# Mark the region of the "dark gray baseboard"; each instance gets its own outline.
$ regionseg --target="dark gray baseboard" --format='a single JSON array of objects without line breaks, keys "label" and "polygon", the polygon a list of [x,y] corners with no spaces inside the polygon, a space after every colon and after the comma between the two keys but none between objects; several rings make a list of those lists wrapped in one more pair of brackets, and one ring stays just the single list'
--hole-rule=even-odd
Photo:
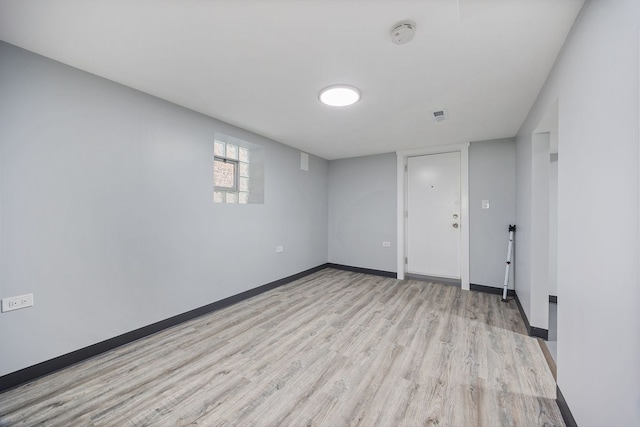
[{"label": "dark gray baseboard", "polygon": [[567,427],[578,427],[577,423],[574,418],[565,399],[557,385],[557,394],[556,401],[564,421]]},{"label": "dark gray baseboard", "polygon": [[57,357],[0,377],[0,393],[43,376],[47,375],[108,351],[195,318],[221,309],[304,277],[328,267],[327,263],[304,271],[246,291],[155,323],[72,352]]},{"label": "dark gray baseboard", "polygon": [[[470,283],[470,290],[475,291],[492,294],[498,295],[502,295],[503,291],[502,287],[498,288],[498,287],[489,286]],[[508,288],[507,293],[507,297],[515,297],[515,290],[509,289]]]},{"label": "dark gray baseboard", "polygon": [[[517,304],[519,311],[527,329],[528,334],[531,336],[541,338],[547,341],[548,337],[548,330],[531,326],[525,313],[515,290],[511,290],[509,289],[507,293],[507,297],[513,297]],[[470,288],[472,291],[476,291],[498,295],[502,295],[503,289],[495,287],[474,284],[470,284]]]},{"label": "dark gray baseboard", "polygon": [[546,341],[548,340],[548,329],[538,328],[537,327],[529,326],[529,334],[530,336],[540,338]]},{"label": "dark gray baseboard", "polygon": [[548,329],[545,329],[531,326],[519,299],[516,292],[515,299],[522,318],[525,323],[529,336],[540,338],[544,340],[548,340]]},{"label": "dark gray baseboard", "polygon": [[327,263],[325,266],[329,268],[339,269],[342,270],[361,273],[380,276],[385,277],[396,278],[398,273],[394,272],[386,271],[364,268],[332,263]]}]

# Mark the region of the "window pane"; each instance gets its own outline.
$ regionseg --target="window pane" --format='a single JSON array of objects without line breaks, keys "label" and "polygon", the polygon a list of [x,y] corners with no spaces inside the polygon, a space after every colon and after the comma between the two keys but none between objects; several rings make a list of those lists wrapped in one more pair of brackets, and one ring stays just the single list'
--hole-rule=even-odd
[{"label": "window pane", "polygon": [[239,150],[239,160],[242,162],[249,162],[249,150],[246,148],[240,147]]},{"label": "window pane", "polygon": [[226,162],[222,160],[216,159],[214,161],[214,188],[222,188],[235,189],[236,166],[236,162]]},{"label": "window pane", "polygon": [[239,175],[245,177],[249,177],[249,172],[250,168],[248,163],[239,163]]},{"label": "window pane", "polygon": [[217,203],[223,203],[224,201],[224,192],[220,191],[214,191],[214,202]]},{"label": "window pane", "polygon": [[238,190],[246,192],[249,191],[249,179],[245,177],[240,177],[239,180],[239,186]]},{"label": "window pane", "polygon": [[239,203],[242,204],[248,204],[249,200],[249,193],[245,192],[240,192],[239,195]]},{"label": "window pane", "polygon": [[225,157],[225,143],[223,142],[218,141],[214,141],[214,155],[220,157]]},{"label": "window pane", "polygon": [[227,158],[237,160],[238,158],[238,146],[231,144],[226,144],[226,156]]},{"label": "window pane", "polygon": [[226,192],[226,203],[237,203],[238,201],[238,197],[236,192]]}]

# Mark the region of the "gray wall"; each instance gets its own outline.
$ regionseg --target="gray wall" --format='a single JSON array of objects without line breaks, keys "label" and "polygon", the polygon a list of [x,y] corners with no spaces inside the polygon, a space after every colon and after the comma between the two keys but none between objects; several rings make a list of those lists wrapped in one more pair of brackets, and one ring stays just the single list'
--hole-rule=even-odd
[{"label": "gray wall", "polygon": [[[396,154],[378,155],[329,161],[329,262],[359,267],[395,272],[397,268],[396,226]],[[470,281],[475,284],[498,287],[503,285],[509,224],[515,224],[515,138],[471,143],[469,154],[470,242]],[[481,210],[481,202],[484,198],[490,200],[490,210]],[[391,241],[391,248],[382,247],[382,241]],[[514,283],[512,270],[511,289]]]},{"label": "gray wall", "polygon": [[[163,101],[0,42],[1,232],[0,297],[34,292],[35,307],[0,314],[0,335],[3,340],[0,376],[327,262],[327,161],[311,156],[308,172],[301,171],[299,151]],[[213,204],[212,196],[213,133],[220,132],[257,144],[265,148],[265,204],[245,205]],[[275,253],[275,245],[284,245],[284,253]]]},{"label": "gray wall", "polygon": [[[469,193],[470,237],[470,282],[474,284],[497,287],[503,287],[508,239],[508,226],[515,223],[516,174],[515,167],[515,139],[502,139],[470,143],[469,151]],[[482,200],[489,200],[489,209],[481,209]],[[513,270],[509,286],[510,290],[514,288]]]},{"label": "gray wall", "polygon": [[547,316],[545,298],[548,289],[536,290],[545,284],[532,279],[538,267],[533,261],[537,250],[533,236],[549,231],[535,227],[539,219],[532,216],[536,184],[535,177],[536,129],[554,104],[558,102],[558,210],[557,247],[558,343],[557,350],[558,384],[579,426],[640,426],[640,350],[639,221],[639,138],[640,118],[639,57],[640,3],[636,0],[612,1],[587,1],[570,34],[547,80],[517,137],[518,227],[518,246],[517,287],[527,286],[530,290],[531,299],[523,304],[532,325]]},{"label": "gray wall", "polygon": [[[334,263],[393,272],[397,270],[396,259],[396,156],[394,153],[329,161],[329,262]],[[391,247],[382,247],[383,240],[391,243]]]}]

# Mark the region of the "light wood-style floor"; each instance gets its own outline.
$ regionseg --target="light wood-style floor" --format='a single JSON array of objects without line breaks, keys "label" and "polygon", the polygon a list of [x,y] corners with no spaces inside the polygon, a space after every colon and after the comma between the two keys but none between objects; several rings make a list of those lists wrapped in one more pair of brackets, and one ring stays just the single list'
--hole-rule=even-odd
[{"label": "light wood-style floor", "polygon": [[395,426],[539,426],[564,425],[555,400],[555,383],[536,340],[528,336],[514,302],[501,303],[499,296],[462,291],[456,287],[416,281],[405,281],[327,269],[261,295],[114,350],[0,395],[0,426],[185,426]]}]

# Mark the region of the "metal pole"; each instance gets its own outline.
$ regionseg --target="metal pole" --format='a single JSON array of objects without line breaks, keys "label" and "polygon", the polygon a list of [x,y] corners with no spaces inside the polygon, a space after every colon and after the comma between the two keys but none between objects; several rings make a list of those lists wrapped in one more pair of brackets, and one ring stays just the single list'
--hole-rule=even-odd
[{"label": "metal pole", "polygon": [[508,286],[510,274],[510,269],[512,258],[513,247],[514,233],[516,230],[516,225],[509,225],[509,240],[508,244],[507,257],[505,271],[504,283],[503,287],[502,302],[507,302]]}]

